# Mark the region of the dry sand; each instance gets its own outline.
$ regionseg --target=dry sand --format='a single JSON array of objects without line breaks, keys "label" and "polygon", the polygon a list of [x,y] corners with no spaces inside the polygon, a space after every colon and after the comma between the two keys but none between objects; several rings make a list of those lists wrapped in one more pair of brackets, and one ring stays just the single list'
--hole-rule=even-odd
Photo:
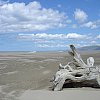
[{"label": "dry sand", "polygon": [[19,100],[100,100],[100,91],[88,89],[84,90],[85,89],[65,89],[67,90],[59,91],[52,91],[54,92],[43,90],[34,90],[36,91],[29,90],[25,91],[19,98]]},{"label": "dry sand", "polygon": [[[79,88],[69,89],[67,88],[62,91],[51,91],[49,90],[49,86],[51,85],[49,81],[55,73],[57,71],[59,63],[62,63],[64,66],[71,59],[67,52],[4,52],[6,53],[2,52],[4,53],[0,53],[0,100],[52,100],[50,99],[55,100],[88,100],[86,99],[95,100],[99,100],[100,96],[100,91],[99,89],[89,88]],[[95,60],[95,65],[100,65],[100,51],[94,51],[90,52],[81,52],[82,57],[85,62],[87,57],[88,58],[89,56],[93,56]]]}]

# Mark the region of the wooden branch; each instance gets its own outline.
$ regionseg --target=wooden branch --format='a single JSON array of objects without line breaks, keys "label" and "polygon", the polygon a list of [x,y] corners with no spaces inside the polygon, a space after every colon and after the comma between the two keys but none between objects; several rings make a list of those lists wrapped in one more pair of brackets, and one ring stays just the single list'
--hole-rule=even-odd
[{"label": "wooden branch", "polygon": [[[87,64],[85,64],[80,55],[81,54],[78,54],[75,47],[73,46],[75,45],[70,45],[70,47],[72,51],[68,53],[73,57],[73,61],[69,62],[68,63],[67,65],[63,66],[61,65],[63,64],[59,64],[59,69],[56,73],[52,81],[53,85],[53,87],[52,85],[53,90],[57,91],[55,90],[62,90],[64,84],[70,82],[68,81],[66,83],[66,80],[70,80],[73,82],[80,82],[94,80],[96,81],[99,87],[100,87],[100,75],[99,68],[92,65],[94,65],[94,59],[93,57],[89,57],[87,60]],[[77,69],[72,69],[74,68],[70,65],[72,64],[77,67],[75,68]]]}]

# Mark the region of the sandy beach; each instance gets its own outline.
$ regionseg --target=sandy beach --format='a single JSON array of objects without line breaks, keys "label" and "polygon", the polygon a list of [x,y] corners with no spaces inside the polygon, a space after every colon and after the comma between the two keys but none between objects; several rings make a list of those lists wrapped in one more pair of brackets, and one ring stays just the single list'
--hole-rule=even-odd
[{"label": "sandy beach", "polygon": [[[100,89],[90,88],[91,87],[81,88],[65,88],[61,91],[50,91],[49,88],[51,85],[50,80],[55,73],[58,69],[59,63],[62,63],[63,65],[67,64],[68,61],[70,61],[71,57],[69,56],[67,52],[1,52],[0,55],[0,100],[52,100],[50,99],[55,100],[88,100],[86,99],[95,100],[99,100],[100,96]],[[86,63],[86,59],[91,56],[94,57],[95,61],[95,65],[100,65],[100,51],[94,51],[90,52],[80,52],[81,56]]]}]

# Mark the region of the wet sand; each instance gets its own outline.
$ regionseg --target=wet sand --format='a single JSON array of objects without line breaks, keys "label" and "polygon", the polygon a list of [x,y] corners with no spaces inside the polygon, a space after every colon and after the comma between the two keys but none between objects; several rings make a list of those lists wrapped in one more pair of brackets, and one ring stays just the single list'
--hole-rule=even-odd
[{"label": "wet sand", "polygon": [[[63,91],[57,92],[50,91],[49,88],[51,84],[50,85],[50,80],[55,73],[58,69],[59,63],[62,63],[63,65],[67,64],[68,61],[70,61],[71,57],[69,56],[67,52],[1,52],[0,55],[0,100],[38,100],[42,99],[44,100],[48,99],[48,96],[51,95],[52,100],[61,100],[61,99],[66,100],[66,98],[70,98],[67,100],[72,100],[71,95],[75,96],[80,95],[80,97],[79,98],[83,96],[84,97],[85,95],[88,96],[88,91],[90,96],[91,97],[100,98],[99,96],[100,92],[100,90],[99,89],[89,88],[83,89],[85,88],[75,89],[63,89]],[[100,51],[94,51],[90,52],[80,52],[81,56],[86,63],[86,59],[91,56],[94,57],[95,61],[95,65],[100,65]],[[33,99],[28,99],[28,95],[29,97],[31,94]],[[95,99],[91,98],[91,100],[98,100],[100,99]],[[58,95],[62,95],[61,97],[57,96]],[[77,100],[77,96],[76,99],[72,98],[75,100]],[[27,99],[25,99],[26,97],[24,96],[27,96]],[[45,98],[44,96],[46,96],[46,98]],[[39,94],[39,98],[38,96]],[[55,98],[54,96],[55,94]],[[58,97],[58,99],[56,98]],[[79,92],[80,91],[82,92]],[[38,95],[35,95],[36,94]],[[97,94],[97,97],[96,96]],[[88,100],[88,97],[87,98]]]}]

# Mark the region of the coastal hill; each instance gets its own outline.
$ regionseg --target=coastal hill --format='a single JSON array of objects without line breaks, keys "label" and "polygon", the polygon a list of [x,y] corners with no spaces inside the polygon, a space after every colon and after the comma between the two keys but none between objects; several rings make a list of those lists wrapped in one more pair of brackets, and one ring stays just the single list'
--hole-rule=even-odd
[{"label": "coastal hill", "polygon": [[96,50],[100,50],[100,46],[95,45],[93,46],[86,46],[78,48],[78,50],[87,51]]}]

